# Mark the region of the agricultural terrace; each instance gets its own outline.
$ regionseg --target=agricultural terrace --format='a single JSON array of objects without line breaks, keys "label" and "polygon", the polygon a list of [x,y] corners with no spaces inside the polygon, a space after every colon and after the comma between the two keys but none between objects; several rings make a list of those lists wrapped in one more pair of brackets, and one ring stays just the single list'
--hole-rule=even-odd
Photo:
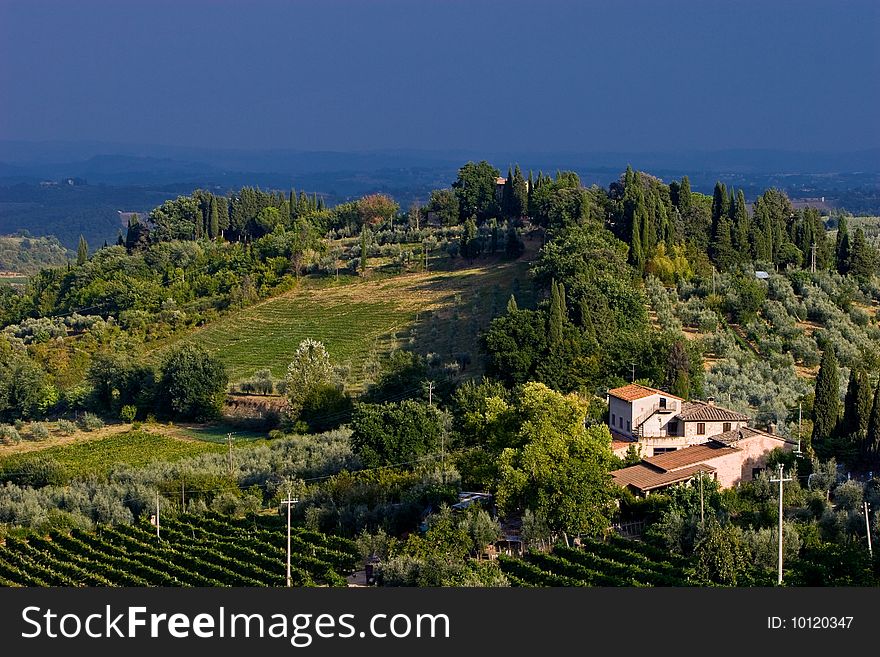
[{"label": "agricultural terrace", "polygon": [[[76,529],[70,532],[56,532],[47,537],[31,535],[26,538],[7,537],[0,549],[0,586],[285,586],[286,536],[277,518],[254,517],[245,521],[217,515],[196,516],[182,515],[161,519],[161,540],[157,539],[154,528],[147,524],[106,526],[92,532]],[[291,575],[295,586],[347,586],[345,576],[354,570],[359,560],[357,549],[352,541],[296,527],[291,536],[292,562]]]}]

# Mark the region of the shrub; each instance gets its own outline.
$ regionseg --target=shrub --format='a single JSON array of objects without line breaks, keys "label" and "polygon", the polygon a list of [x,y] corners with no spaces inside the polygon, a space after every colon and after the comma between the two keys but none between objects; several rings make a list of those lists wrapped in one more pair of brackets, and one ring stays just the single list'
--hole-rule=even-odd
[{"label": "shrub", "polygon": [[99,429],[104,426],[104,422],[96,415],[87,412],[81,416],[78,422],[79,427],[84,431],[91,431]]},{"label": "shrub", "polygon": [[127,423],[132,423],[137,415],[137,407],[132,405],[126,405],[121,408],[120,413],[120,419]]},{"label": "shrub", "polygon": [[48,429],[44,423],[31,423],[30,427],[30,431],[31,435],[34,440],[44,440],[48,438],[50,434]]},{"label": "shrub", "polygon": [[18,431],[14,426],[6,425],[0,425],[0,443],[8,445],[11,444],[15,444],[19,443],[21,439]]},{"label": "shrub", "polygon": [[57,425],[60,432],[65,435],[71,435],[77,431],[77,427],[75,423],[65,419],[62,419],[58,421]]}]

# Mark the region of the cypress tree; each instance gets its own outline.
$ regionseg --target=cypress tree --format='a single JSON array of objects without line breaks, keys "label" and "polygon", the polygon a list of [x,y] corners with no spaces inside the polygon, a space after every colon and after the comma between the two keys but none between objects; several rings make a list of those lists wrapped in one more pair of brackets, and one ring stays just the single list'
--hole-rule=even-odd
[{"label": "cypress tree", "polygon": [[867,373],[863,370],[852,369],[850,373],[847,391],[845,396],[843,416],[839,432],[841,436],[856,436],[861,439],[865,436],[871,411],[872,391]]},{"label": "cypress tree", "polygon": [[716,228],[710,250],[712,258],[718,267],[722,269],[728,269],[736,259],[732,234],[732,226],[729,216],[723,215],[719,218]]},{"label": "cypress tree", "polygon": [[827,447],[830,441],[834,436],[840,413],[839,384],[838,362],[834,349],[829,345],[824,352],[816,380],[813,410],[813,429],[811,442],[813,447],[821,457],[827,458],[832,455],[827,453]]},{"label": "cypress tree", "polygon": [[749,252],[750,220],[743,190],[741,188],[737,193],[734,204],[734,227],[735,245],[738,253],[741,257]]},{"label": "cypress tree", "polygon": [[513,217],[512,208],[513,203],[512,199],[513,193],[513,176],[511,168],[509,166],[507,177],[502,189],[501,204],[502,217],[509,218]]},{"label": "cypress tree", "polygon": [[77,254],[77,265],[81,265],[85,264],[88,259],[89,250],[88,249],[88,245],[84,237],[80,234],[78,243]]},{"label": "cypress tree", "polygon": [[210,239],[214,240],[218,237],[220,229],[219,226],[219,219],[218,204],[215,198],[212,195],[209,210],[210,214],[208,232]]},{"label": "cypress tree", "polygon": [[594,348],[598,346],[598,341],[594,323],[593,322],[591,309],[585,297],[580,300],[579,307],[579,321],[583,334],[585,344],[589,344]]},{"label": "cypress tree", "polygon": [[874,394],[872,406],[865,439],[862,444],[862,459],[865,469],[870,470],[876,473],[880,468],[880,383],[879,381]]},{"label": "cypress tree", "polygon": [[644,267],[644,260],[642,248],[642,242],[640,225],[641,223],[639,216],[634,214],[632,220],[631,248],[630,253],[632,264],[641,272]]},{"label": "cypress tree", "polygon": [[528,215],[528,202],[529,200],[528,187],[518,164],[514,167],[512,187],[511,209],[515,218]]},{"label": "cypress tree", "polygon": [[292,226],[298,216],[297,197],[295,189],[291,188],[289,195],[288,203],[289,209],[289,217],[290,225]]},{"label": "cypress tree", "polygon": [[866,239],[863,229],[860,226],[857,230],[853,239],[850,254],[848,273],[863,281],[869,280],[876,266],[874,250]]},{"label": "cypress tree", "polygon": [[678,206],[681,213],[684,214],[690,209],[692,202],[692,194],[688,176],[684,176],[681,180],[678,196]]},{"label": "cypress tree", "polygon": [[561,345],[563,340],[563,331],[565,312],[563,296],[562,285],[556,283],[555,278],[551,285],[551,297],[548,321],[548,329],[549,343],[552,349]]},{"label": "cypress tree", "polygon": [[849,271],[850,251],[850,240],[847,220],[845,216],[841,216],[838,223],[838,229],[835,246],[836,264],[838,273],[844,275]]},{"label": "cypress tree", "polygon": [[518,307],[514,293],[513,295],[512,293],[508,301],[506,309],[508,314],[511,314],[518,311]]},{"label": "cypress tree", "polygon": [[727,214],[727,205],[728,199],[726,189],[723,183],[717,181],[713,190],[712,213],[713,230],[721,217]]}]

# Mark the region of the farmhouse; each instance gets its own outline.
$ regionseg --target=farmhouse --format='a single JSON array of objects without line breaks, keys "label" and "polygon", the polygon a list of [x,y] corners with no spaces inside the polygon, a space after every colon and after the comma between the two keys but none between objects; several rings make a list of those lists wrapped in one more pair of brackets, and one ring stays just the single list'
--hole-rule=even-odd
[{"label": "farmhouse", "polygon": [[635,445],[642,456],[652,456],[707,442],[711,437],[747,426],[750,418],[746,415],[716,405],[711,397],[708,401],[688,401],[660,390],[634,383],[608,391],[609,418],[608,423],[614,439],[613,450],[619,456],[625,454],[631,445]]},{"label": "farmhouse", "polygon": [[644,495],[691,479],[697,476],[704,476],[716,479],[722,488],[732,487],[738,483],[751,480],[766,467],[769,454],[773,449],[790,447],[790,443],[780,436],[748,427],[733,429],[715,436],[704,443],[644,458],[639,464],[610,473],[616,483],[639,495]]}]

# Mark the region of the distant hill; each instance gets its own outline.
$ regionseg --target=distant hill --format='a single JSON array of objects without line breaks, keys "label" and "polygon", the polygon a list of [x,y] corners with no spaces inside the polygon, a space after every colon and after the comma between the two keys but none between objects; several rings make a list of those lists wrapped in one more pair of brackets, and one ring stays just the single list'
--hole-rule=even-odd
[{"label": "distant hill", "polygon": [[17,235],[19,236],[0,236],[0,275],[14,273],[29,275],[36,274],[41,268],[64,265],[71,256],[70,252],[62,246],[55,237],[36,237]]}]

